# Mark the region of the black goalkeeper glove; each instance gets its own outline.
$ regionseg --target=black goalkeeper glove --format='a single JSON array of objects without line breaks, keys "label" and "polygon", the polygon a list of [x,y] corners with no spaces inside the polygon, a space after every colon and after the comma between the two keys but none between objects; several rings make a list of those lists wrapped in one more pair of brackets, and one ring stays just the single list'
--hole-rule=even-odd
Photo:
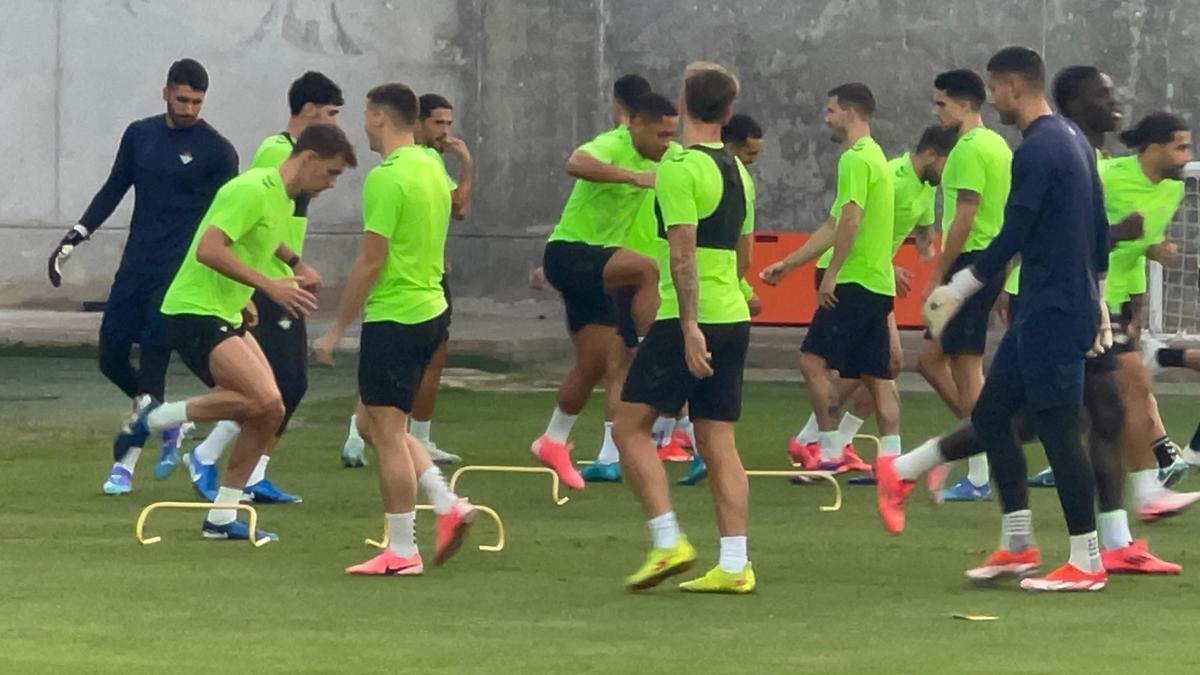
[{"label": "black goalkeeper glove", "polygon": [[76,224],[62,239],[49,258],[48,267],[49,280],[54,287],[59,287],[62,282],[62,269],[77,245],[88,239],[90,234],[82,224]]}]

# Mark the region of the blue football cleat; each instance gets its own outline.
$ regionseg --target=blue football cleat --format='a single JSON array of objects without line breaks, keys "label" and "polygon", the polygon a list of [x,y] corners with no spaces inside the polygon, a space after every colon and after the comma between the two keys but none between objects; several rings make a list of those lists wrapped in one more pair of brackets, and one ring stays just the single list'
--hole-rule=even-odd
[{"label": "blue football cleat", "polygon": [[114,461],[121,462],[131,448],[142,448],[150,433],[147,421],[148,415],[161,404],[156,401],[151,401],[131,418],[131,419],[116,436],[113,443],[113,453]]},{"label": "blue football cleat", "polygon": [[303,501],[301,497],[297,495],[287,493],[281,490],[268,479],[264,479],[254,484],[245,487],[244,492],[250,496],[252,500],[257,503],[280,504],[301,503]]},{"label": "blue football cleat", "polygon": [[215,465],[203,464],[196,458],[195,453],[185,453],[182,459],[188,469],[191,481],[196,491],[203,500],[211,502],[216,501],[217,493],[218,473]]},{"label": "blue football cleat", "polygon": [[102,488],[104,495],[122,495],[129,494],[132,490],[132,473],[122,466],[115,464],[112,468],[108,477],[104,483]]},{"label": "blue football cleat", "polygon": [[1028,487],[1041,487],[1050,488],[1055,487],[1055,481],[1052,469],[1048,467],[1034,475],[1029,477],[1027,483]]},{"label": "blue football cleat", "polygon": [[[202,528],[202,534],[204,538],[218,540],[248,540],[250,534],[249,525],[239,520],[235,520],[229,523],[217,525],[205,519]],[[271,531],[255,530],[255,541],[266,539],[277,541],[279,536]]]},{"label": "blue football cleat", "polygon": [[1160,483],[1167,488],[1171,488],[1185,478],[1188,472],[1190,465],[1180,457],[1176,456],[1173,463],[1169,466],[1158,470],[1158,478]]},{"label": "blue football cleat", "polygon": [[956,501],[960,502],[973,501],[984,501],[992,499],[992,493],[990,485],[977,486],[972,483],[968,479],[964,478],[951,487],[943,490],[942,496],[945,501]]},{"label": "blue football cleat", "polygon": [[621,482],[622,480],[619,462],[609,463],[605,463],[595,462],[583,468],[580,472],[580,474],[586,482],[591,482],[595,483],[604,482]]},{"label": "blue football cleat", "polygon": [[165,480],[173,473],[179,461],[179,449],[186,431],[184,425],[163,431],[159,461],[155,464],[154,475],[157,480]]},{"label": "blue football cleat", "polygon": [[676,482],[678,485],[687,486],[693,486],[703,481],[707,476],[707,469],[706,465],[700,456],[699,452],[695,452],[687,474]]}]

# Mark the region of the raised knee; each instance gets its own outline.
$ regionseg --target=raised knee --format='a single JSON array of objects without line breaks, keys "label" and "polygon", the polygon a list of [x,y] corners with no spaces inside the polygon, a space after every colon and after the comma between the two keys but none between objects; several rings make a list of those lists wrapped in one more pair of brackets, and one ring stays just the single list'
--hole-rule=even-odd
[{"label": "raised knee", "polygon": [[248,416],[265,421],[277,423],[281,422],[286,412],[286,408],[281,395],[277,390],[251,398],[249,405]]}]

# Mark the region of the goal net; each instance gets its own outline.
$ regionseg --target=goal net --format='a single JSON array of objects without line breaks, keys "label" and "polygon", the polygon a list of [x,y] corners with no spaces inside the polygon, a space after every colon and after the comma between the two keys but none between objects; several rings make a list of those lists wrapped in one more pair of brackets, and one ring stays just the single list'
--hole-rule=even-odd
[{"label": "goal net", "polygon": [[1185,168],[1185,194],[1181,205],[1168,232],[1178,245],[1181,263],[1173,268],[1166,268],[1152,260],[1149,264],[1147,289],[1148,325],[1152,332],[1163,338],[1175,337],[1189,339],[1200,339],[1200,232],[1200,162],[1191,162]]}]

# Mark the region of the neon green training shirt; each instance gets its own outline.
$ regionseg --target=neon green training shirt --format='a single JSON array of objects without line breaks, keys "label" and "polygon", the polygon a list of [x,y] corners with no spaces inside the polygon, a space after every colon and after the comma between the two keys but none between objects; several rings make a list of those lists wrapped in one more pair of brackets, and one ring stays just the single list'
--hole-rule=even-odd
[{"label": "neon green training shirt", "polygon": [[[892,260],[894,253],[893,242],[896,235],[896,214],[897,210],[894,163],[902,158],[888,162],[878,144],[870,137],[863,137],[841,154],[838,164],[838,181],[837,194],[830,214],[836,223],[845,204],[852,202],[863,208],[862,219],[851,250],[838,274],[837,284],[855,283],[874,293],[895,296],[895,281]],[[818,261],[817,268],[827,269],[833,255],[832,245]],[[900,241],[908,235],[906,230]]]},{"label": "neon green training shirt", "polygon": [[1155,185],[1144,173],[1136,154],[1107,160],[1101,178],[1104,188],[1106,213],[1110,226],[1118,224],[1132,212],[1140,212],[1144,218],[1143,236],[1136,240],[1119,242],[1110,252],[1106,291],[1106,299],[1111,311],[1119,311],[1122,304],[1132,296],[1145,293],[1147,289],[1146,264],[1147,249],[1165,240],[1166,232],[1184,196],[1184,182],[1166,178]]},{"label": "neon green training shirt", "polygon": [[219,228],[231,241],[231,251],[246,265],[264,274],[288,228],[294,211],[294,202],[288,196],[277,168],[257,168],[247,170],[221,187],[198,227],[187,255],[164,297],[161,310],[166,315],[194,314],[219,317],[237,328],[242,322],[241,310],[249,303],[254,289],[223,275],[196,259],[196,251],[201,237],[209,227]]},{"label": "neon green training shirt", "polygon": [[458,184],[450,175],[446,168],[443,155],[434,148],[424,145],[419,146],[423,149],[440,164],[442,172],[449,187],[449,191],[452,192],[458,188]]},{"label": "neon green training shirt", "polygon": [[364,322],[387,321],[411,325],[431,320],[446,311],[447,304],[441,282],[444,271],[444,250],[451,210],[451,200],[445,177],[444,166],[419,145],[397,147],[384,161],[369,172],[363,185],[363,218],[365,231],[383,236],[389,240],[387,259],[367,298],[364,311]]},{"label": "neon green training shirt", "polygon": [[[580,242],[595,246],[616,247],[623,244],[643,205],[647,191],[637,186],[624,183],[594,182],[577,178],[559,220],[548,241]],[[634,146],[628,128],[622,125],[603,133],[581,146],[580,150],[600,161],[634,172],[653,171],[657,163],[640,155]]]},{"label": "neon green training shirt", "polygon": [[[888,161],[888,167],[892,171],[895,197],[894,206],[894,228],[892,240],[892,258],[915,227],[930,227],[934,222],[935,201],[937,188],[922,181],[913,168],[909,153]],[[830,247],[820,258],[817,263],[818,269],[827,269],[834,251]]]},{"label": "neon green training shirt", "polygon": [[[689,148],[661,165],[657,170],[655,191],[664,229],[683,226],[694,227],[717,210],[724,194],[724,180],[715,160],[703,151]],[[737,267],[737,251],[732,249],[710,248],[698,244],[695,254],[698,283],[698,322],[704,324],[725,324],[749,321],[749,310],[740,283]],[[669,243],[659,247],[660,282],[659,287],[661,302],[657,316],[659,320],[680,318],[678,300],[670,272]],[[741,178],[746,209],[739,236],[753,232],[754,220],[752,182],[740,160],[733,158]],[[703,143],[706,148],[721,149],[723,143]]]},{"label": "neon green training shirt", "polygon": [[[654,209],[655,199],[654,190],[643,190],[644,196],[634,221],[621,245],[626,248],[657,259],[660,246],[665,246],[667,242],[658,236],[658,224]],[[683,147],[672,140],[660,161],[666,162],[683,152]]]},{"label": "neon green training shirt", "polygon": [[1011,184],[1011,172],[1012,152],[1004,138],[986,127],[978,126],[959,138],[947,159],[942,175],[943,203],[943,249],[955,216],[959,190],[969,190],[980,195],[979,205],[969,234],[961,252],[983,251],[999,232],[1003,224],[1004,210]]},{"label": "neon green training shirt", "polygon": [[[284,132],[270,136],[263,140],[252,159],[251,168],[278,168],[291,154],[294,144],[293,140]],[[303,246],[307,227],[307,206],[309,199],[306,194],[296,198],[296,209],[284,233],[283,242],[298,255],[302,255]],[[294,271],[283,261],[273,256],[262,273],[273,278],[291,277]]]}]

